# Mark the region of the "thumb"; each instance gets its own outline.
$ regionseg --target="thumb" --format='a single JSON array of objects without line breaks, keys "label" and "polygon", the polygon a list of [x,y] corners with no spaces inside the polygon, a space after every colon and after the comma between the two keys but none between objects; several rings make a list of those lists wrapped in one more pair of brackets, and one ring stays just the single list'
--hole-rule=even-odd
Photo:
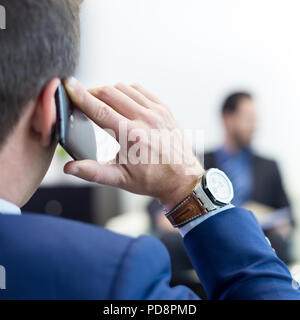
[{"label": "thumb", "polygon": [[120,170],[117,165],[113,164],[100,164],[96,161],[92,160],[84,160],[80,161],[72,161],[67,163],[64,167],[64,172],[67,174],[72,175],[87,181],[91,182],[95,182],[101,184],[115,186],[119,186],[121,174]]}]

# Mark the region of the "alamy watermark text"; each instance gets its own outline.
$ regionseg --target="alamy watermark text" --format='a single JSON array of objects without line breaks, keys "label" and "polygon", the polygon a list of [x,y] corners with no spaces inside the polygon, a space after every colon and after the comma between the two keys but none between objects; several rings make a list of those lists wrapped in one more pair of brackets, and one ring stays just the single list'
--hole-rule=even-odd
[{"label": "alamy watermark text", "polygon": [[0,30],[5,30],[6,28],[6,10],[4,6],[0,5]]},{"label": "alamy watermark text", "polygon": [[4,266],[0,265],[0,290],[5,290],[6,288],[6,270]]}]

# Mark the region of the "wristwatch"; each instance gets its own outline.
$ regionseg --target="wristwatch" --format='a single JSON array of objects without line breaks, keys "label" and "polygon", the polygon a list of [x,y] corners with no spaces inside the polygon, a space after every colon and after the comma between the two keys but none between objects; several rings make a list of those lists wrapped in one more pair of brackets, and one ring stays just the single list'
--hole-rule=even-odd
[{"label": "wristwatch", "polygon": [[181,227],[189,222],[214,210],[221,208],[226,205],[230,204],[233,198],[234,194],[232,183],[224,172],[215,168],[213,168],[206,171],[190,195],[188,196],[171,210],[165,214],[168,219],[174,227]]}]

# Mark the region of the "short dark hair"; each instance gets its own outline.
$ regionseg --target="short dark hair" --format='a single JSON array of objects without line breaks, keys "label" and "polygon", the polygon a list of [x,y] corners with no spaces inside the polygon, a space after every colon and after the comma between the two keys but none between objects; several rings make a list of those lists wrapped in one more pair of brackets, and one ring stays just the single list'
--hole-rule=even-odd
[{"label": "short dark hair", "polygon": [[79,47],[80,33],[79,16],[80,0],[0,0],[0,4],[6,8],[6,29],[0,31],[0,147],[14,128],[26,106],[32,100],[37,98],[45,86],[52,78],[57,77],[63,79],[72,75],[75,71],[79,56]]},{"label": "short dark hair", "polygon": [[225,100],[222,106],[222,114],[224,115],[228,115],[232,114],[236,112],[239,104],[243,99],[252,99],[252,95],[250,93],[246,92],[235,92],[231,94],[225,99]]}]

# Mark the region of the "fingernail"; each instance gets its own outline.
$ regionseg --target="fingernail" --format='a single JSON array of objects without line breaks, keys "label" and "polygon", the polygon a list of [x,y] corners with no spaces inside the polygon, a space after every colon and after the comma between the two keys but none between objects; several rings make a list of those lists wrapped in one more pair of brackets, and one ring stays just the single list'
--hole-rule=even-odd
[{"label": "fingernail", "polygon": [[74,92],[77,86],[78,80],[73,77],[68,77],[70,78],[66,79],[65,84],[70,91],[73,92]]},{"label": "fingernail", "polygon": [[72,167],[68,170],[67,174],[73,175],[77,175],[79,172],[79,171],[78,167]]}]

